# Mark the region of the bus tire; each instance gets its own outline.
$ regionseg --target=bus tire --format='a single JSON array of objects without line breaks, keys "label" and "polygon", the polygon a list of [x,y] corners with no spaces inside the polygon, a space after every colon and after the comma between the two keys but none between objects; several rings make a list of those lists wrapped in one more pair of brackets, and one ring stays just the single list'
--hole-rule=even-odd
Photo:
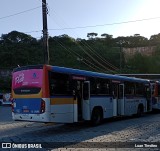
[{"label": "bus tire", "polygon": [[138,106],[137,113],[137,117],[141,117],[143,114],[143,105],[142,104]]},{"label": "bus tire", "polygon": [[91,122],[92,126],[95,126],[100,124],[103,118],[103,110],[100,108],[97,108],[93,109],[91,118]]}]

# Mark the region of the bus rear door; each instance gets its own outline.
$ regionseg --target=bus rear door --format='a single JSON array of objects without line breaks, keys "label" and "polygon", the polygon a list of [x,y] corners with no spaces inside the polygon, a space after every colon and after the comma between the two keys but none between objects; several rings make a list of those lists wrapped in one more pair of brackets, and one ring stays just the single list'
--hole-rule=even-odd
[{"label": "bus rear door", "polygon": [[83,105],[82,111],[83,119],[86,120],[90,120],[91,115],[90,108],[90,82],[89,81],[85,81],[83,84],[83,96],[82,107]]},{"label": "bus rear door", "polygon": [[124,84],[119,84],[119,90],[118,103],[118,115],[125,115],[125,104],[124,91]]}]

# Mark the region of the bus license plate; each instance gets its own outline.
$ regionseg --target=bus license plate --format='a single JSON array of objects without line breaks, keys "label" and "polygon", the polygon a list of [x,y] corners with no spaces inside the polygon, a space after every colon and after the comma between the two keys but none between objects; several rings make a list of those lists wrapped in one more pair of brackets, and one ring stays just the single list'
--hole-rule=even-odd
[{"label": "bus license plate", "polygon": [[28,109],[24,109],[23,111],[24,113],[28,113],[30,111]]}]

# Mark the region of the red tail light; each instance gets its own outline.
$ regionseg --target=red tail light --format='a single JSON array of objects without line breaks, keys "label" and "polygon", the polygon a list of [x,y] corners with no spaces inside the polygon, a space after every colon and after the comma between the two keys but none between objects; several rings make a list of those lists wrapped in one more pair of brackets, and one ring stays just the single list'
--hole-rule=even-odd
[{"label": "red tail light", "polygon": [[45,111],[45,101],[43,100],[41,100],[41,113],[44,113]]},{"label": "red tail light", "polygon": [[14,100],[12,99],[11,107],[12,111],[13,113],[14,111]]}]

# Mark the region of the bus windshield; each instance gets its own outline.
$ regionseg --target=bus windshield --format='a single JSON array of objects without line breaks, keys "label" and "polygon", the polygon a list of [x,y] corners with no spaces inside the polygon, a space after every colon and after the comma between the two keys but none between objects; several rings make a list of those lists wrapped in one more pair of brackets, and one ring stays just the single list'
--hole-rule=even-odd
[{"label": "bus windshield", "polygon": [[43,70],[41,69],[30,69],[28,70],[23,70],[15,72],[12,75],[12,87],[15,94],[22,94],[20,95],[29,94],[35,94],[39,93],[42,87],[42,80]]}]

